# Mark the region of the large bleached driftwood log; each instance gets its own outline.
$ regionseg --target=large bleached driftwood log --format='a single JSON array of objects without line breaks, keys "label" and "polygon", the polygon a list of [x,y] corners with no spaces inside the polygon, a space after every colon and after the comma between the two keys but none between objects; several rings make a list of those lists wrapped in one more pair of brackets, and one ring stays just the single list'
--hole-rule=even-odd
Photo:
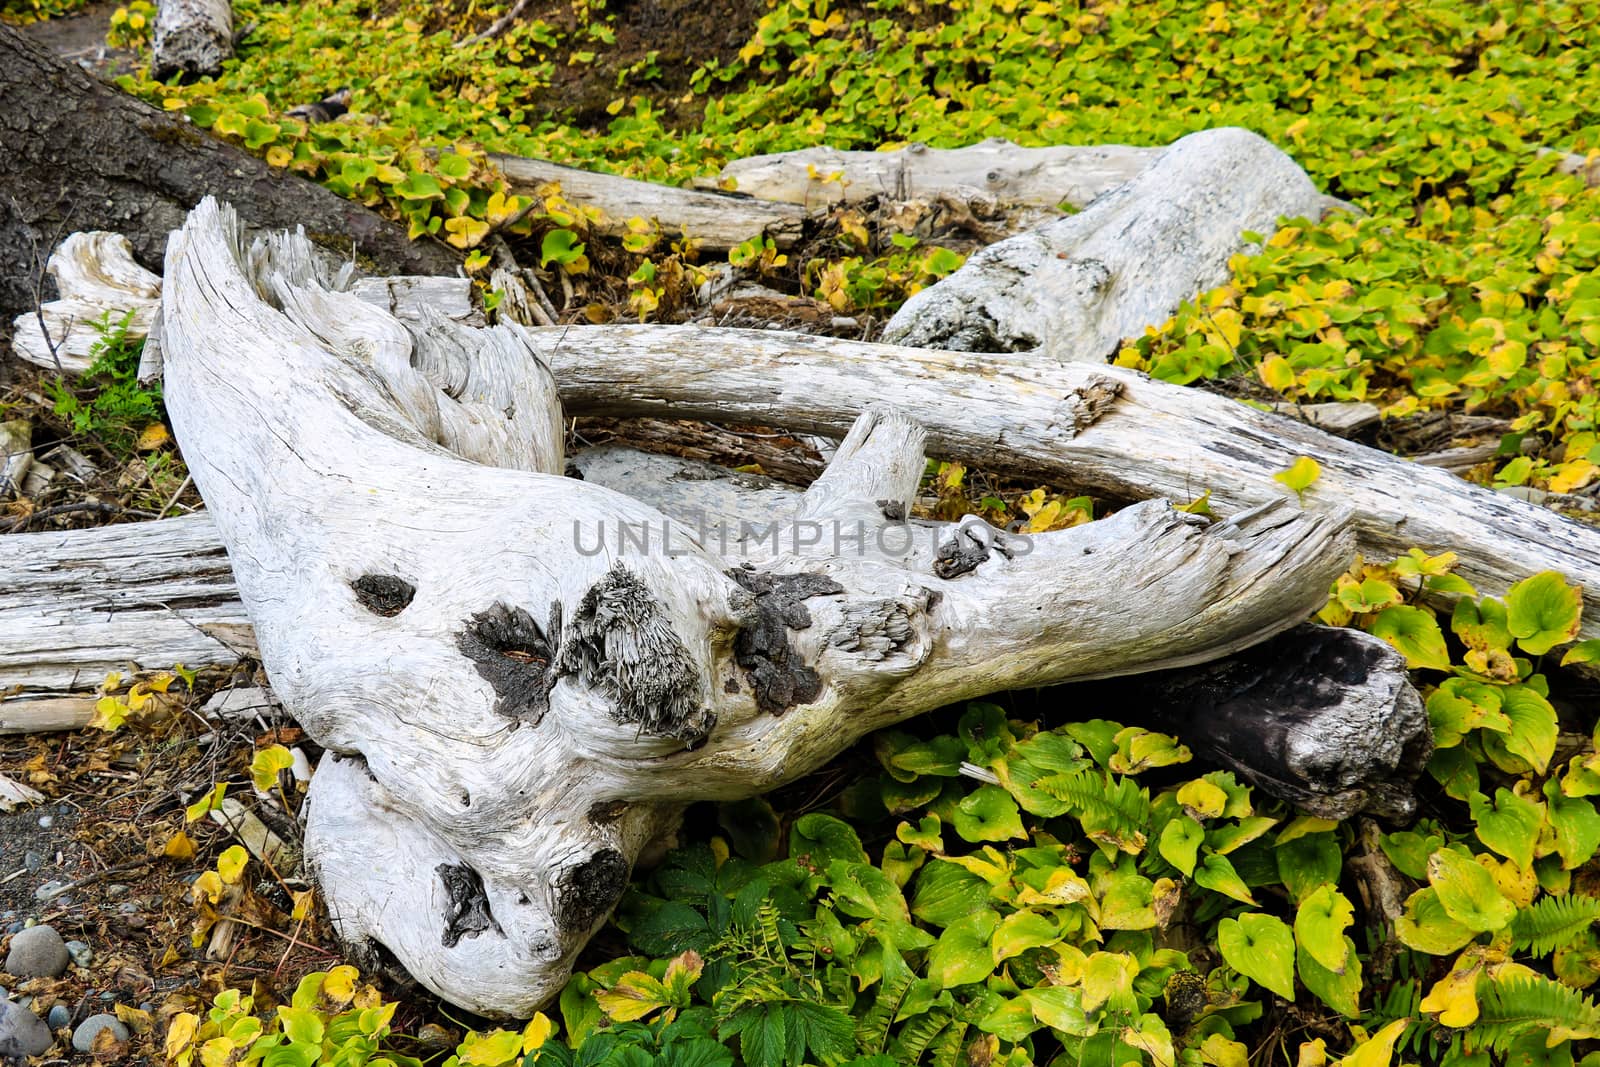
[{"label": "large bleached driftwood log", "polygon": [[985,352],[1034,351],[1048,360],[1104,362],[1122,340],[1168,320],[1182,302],[1227,280],[1229,258],[1245,245],[1241,233],[1271,234],[1281,216],[1317,218],[1336,202],[1318,192],[1301,168],[1270,142],[1244,129],[1222,128],[1191,134],[1162,152],[1136,177],[1099,198],[1083,212],[993,244],[974,254],[957,272],[913,296],[889,321],[884,340],[922,347]]},{"label": "large bleached driftwood log", "polygon": [[577,204],[599,209],[603,216],[598,232],[613,236],[628,233],[627,224],[634,217],[657,221],[669,235],[688,234],[707,252],[723,252],[749,239],[769,235],[778,247],[789,248],[802,235],[805,215],[790,205],[735,194],[679,188],[569,167],[542,160],[496,154],[493,159],[515,191],[533,196],[541,186],[559,182],[563,197]]},{"label": "large bleached driftwood log", "polygon": [[191,77],[211,76],[220,73],[223,64],[234,53],[234,33],[231,0],[158,0],[152,39],[152,75],[163,80],[179,74]]},{"label": "large bleached driftwood log", "polygon": [[1081,209],[1102,194],[1134,177],[1164,149],[1115,145],[1023,148],[1004,138],[993,138],[959,149],[935,149],[919,142],[894,151],[852,151],[818,147],[745,158],[727,163],[717,179],[704,179],[696,184],[731,187],[750,196],[815,208],[839,202],[857,202],[874,197],[902,200],[977,193],[1002,206]]},{"label": "large bleached driftwood log", "polygon": [[[1114,695],[1130,723],[1167,730],[1276,795],[1324,817],[1340,818],[1365,808],[1398,815],[1412,803],[1408,784],[1424,764],[1428,727],[1400,660],[1381,641],[1356,632],[1305,627],[1211,664],[1117,680]],[[93,531],[0,537],[0,573],[13,565],[31,575],[15,598],[0,597],[0,644],[14,651],[15,668],[0,661],[0,691],[20,684],[24,696],[0,702],[0,733],[73,729],[87,722],[94,698],[48,696],[52,691],[80,688],[127,664],[117,653],[148,646],[191,667],[226,664],[256,648],[253,630],[227,576],[218,573],[219,542],[207,514],[122,527],[102,546]],[[741,563],[740,534],[764,529],[775,515],[795,514],[803,503],[800,489],[701,462],[603,444],[572,457],[585,482],[624,493],[693,531],[707,548]],[[133,565],[112,566],[85,553],[101,546]],[[928,539],[937,525],[910,520],[908,536]],[[1063,701],[1090,705],[1104,696],[1068,692]],[[174,543],[211,547],[186,557],[173,551]],[[204,605],[211,622],[191,620],[187,610]],[[146,552],[167,564],[160,572],[143,558]],[[171,666],[145,656],[144,667]],[[1317,739],[1337,736],[1339,745],[1324,745]]]},{"label": "large bleached driftwood log", "polygon": [[476,1011],[517,1015],[557,992],[579,948],[617,900],[636,855],[694,799],[741,797],[798,777],[867,732],[938,705],[999,690],[1207,661],[1283,631],[1320,603],[1352,549],[1337,517],[1279,502],[1212,524],[1151,500],[1090,525],[1024,540],[970,522],[906,543],[900,521],[923,468],[923,428],[887,406],[858,414],[828,468],[771,536],[746,538],[734,565],[695,531],[628,497],[561,476],[561,409],[536,336],[513,325],[473,331],[440,319],[414,328],[319,285],[302,243],[285,239],[245,252],[231,212],[204,201],[169,246],[162,325],[169,415],[231,558],[264,662],[285,705],[338,759],[314,778],[307,847],[340,930],[351,942],[380,941],[433,990]]}]

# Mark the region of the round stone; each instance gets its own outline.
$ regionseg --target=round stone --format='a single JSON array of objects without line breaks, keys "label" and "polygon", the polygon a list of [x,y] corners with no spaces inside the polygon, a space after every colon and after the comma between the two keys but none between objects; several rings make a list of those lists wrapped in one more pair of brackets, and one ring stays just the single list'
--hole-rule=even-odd
[{"label": "round stone", "polygon": [[117,1042],[125,1042],[131,1036],[126,1026],[112,1014],[100,1013],[89,1017],[79,1024],[72,1036],[73,1047],[80,1052],[88,1052],[92,1051],[94,1041],[101,1031],[109,1029]]},{"label": "round stone", "polygon": [[67,947],[58,933],[47,924],[23,929],[13,937],[4,967],[7,972],[15,976],[53,978],[63,974],[71,960]]},{"label": "round stone", "polygon": [[73,963],[80,967],[87,968],[93,963],[93,953],[89,945],[82,941],[75,940],[64,943]]},{"label": "round stone", "polygon": [[9,1001],[0,1000],[0,1058],[17,1059],[43,1055],[54,1043],[54,1039],[47,1024],[29,1009]]},{"label": "round stone", "polygon": [[71,1018],[71,1012],[65,1004],[58,1004],[51,1007],[46,1017],[47,1024],[52,1031],[64,1028],[70,1024]]}]

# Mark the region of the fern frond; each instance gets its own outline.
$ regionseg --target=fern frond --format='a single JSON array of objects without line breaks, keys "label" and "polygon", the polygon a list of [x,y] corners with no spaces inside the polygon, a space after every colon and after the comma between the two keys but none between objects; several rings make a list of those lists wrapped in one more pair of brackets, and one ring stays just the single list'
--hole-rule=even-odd
[{"label": "fern frond", "polygon": [[883,1051],[887,1044],[889,1031],[909,990],[916,980],[916,975],[907,967],[892,975],[885,975],[874,1003],[861,1019],[856,1031],[858,1044],[863,1053],[874,1053]]},{"label": "fern frond", "polygon": [[963,1067],[968,1062],[964,1052],[964,1046],[969,1024],[962,1021],[953,1021],[930,1046],[931,1057],[930,1062],[931,1067]]},{"label": "fern frond", "polygon": [[1569,894],[1561,897],[1544,896],[1532,905],[1517,912],[1511,921],[1510,928],[1514,949],[1530,951],[1537,956],[1548,956],[1558,948],[1568,944],[1594,922],[1600,919],[1600,898]]},{"label": "fern frond", "polygon": [[902,1029],[891,1051],[895,1063],[907,1066],[919,1063],[929,1047],[940,1034],[948,1029],[954,1029],[954,1019],[948,1011],[935,1009],[907,1023]]},{"label": "fern frond", "polygon": [[1553,1037],[1588,1039],[1600,1033],[1600,1008],[1580,992],[1544,977],[1518,974],[1483,983],[1480,988],[1480,1018],[1467,1037],[1473,1047],[1502,1052],[1519,1036],[1536,1031],[1549,1031]]},{"label": "fern frond", "polygon": [[1142,828],[1150,818],[1150,794],[1134,780],[1093,770],[1048,775],[1036,781],[1034,787],[1067,804],[1090,837],[1113,844],[1132,843],[1137,851],[1144,841]]}]

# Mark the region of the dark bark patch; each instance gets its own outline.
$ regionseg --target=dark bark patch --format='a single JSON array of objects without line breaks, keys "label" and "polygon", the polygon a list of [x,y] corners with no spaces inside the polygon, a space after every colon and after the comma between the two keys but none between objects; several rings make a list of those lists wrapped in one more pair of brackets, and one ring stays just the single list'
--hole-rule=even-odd
[{"label": "dark bark patch", "polygon": [[903,501],[886,499],[876,501],[878,507],[886,520],[893,522],[904,522],[906,518],[906,507]]},{"label": "dark bark patch", "polygon": [[952,537],[939,545],[932,567],[933,573],[941,579],[952,579],[971,572],[990,558],[991,550],[996,551],[1007,558],[1011,558],[1011,552],[1006,546],[1004,532],[982,523],[969,523],[959,527]]},{"label": "dark bark patch", "polygon": [[628,805],[625,801],[615,800],[595,802],[589,809],[587,813],[587,818],[590,823],[597,826],[607,826],[617,821],[626,812]]},{"label": "dark bark patch", "polygon": [[775,716],[792,707],[817,700],[823,686],[819,674],[807,664],[789,641],[789,631],[809,628],[813,621],[803,602],[810,597],[843,593],[843,587],[831,578],[815,573],[776,575],[737,568],[727,572],[731,579],[754,596],[754,621],[739,631],[734,642],[735,662],[745,671],[759,708]]},{"label": "dark bark patch", "polygon": [[358,601],[369,611],[383,617],[394,617],[406,609],[415,597],[416,589],[413,584],[395,575],[369,573],[360,576],[350,583]]},{"label": "dark bark patch", "polygon": [[589,929],[610,911],[626,888],[630,870],[628,862],[618,850],[607,848],[596,852],[588,860],[566,869],[557,879],[555,917],[559,926],[566,931],[583,931]]},{"label": "dark bark patch", "polygon": [[489,682],[497,694],[496,713],[535,726],[548,710],[549,691],[555,680],[553,666],[560,640],[561,616],[560,603],[551,605],[549,635],[525,609],[498,604],[472,617],[458,641],[458,647],[474,664],[479,674]]},{"label": "dark bark patch", "polygon": [[575,675],[584,683],[605,693],[613,702],[612,715],[618,722],[637,724],[641,732],[680,740],[692,749],[703,743],[716,724],[716,716],[702,700],[702,682],[689,651],[671,625],[656,598],[637,576],[618,563],[583,596],[564,639],[554,676]]},{"label": "dark bark patch", "polygon": [[445,916],[446,922],[442,938],[443,947],[453,947],[464,937],[473,937],[490,929],[504,937],[504,932],[493,916],[481,877],[477,871],[468,865],[439,864],[436,869],[443,882],[449,901]]}]

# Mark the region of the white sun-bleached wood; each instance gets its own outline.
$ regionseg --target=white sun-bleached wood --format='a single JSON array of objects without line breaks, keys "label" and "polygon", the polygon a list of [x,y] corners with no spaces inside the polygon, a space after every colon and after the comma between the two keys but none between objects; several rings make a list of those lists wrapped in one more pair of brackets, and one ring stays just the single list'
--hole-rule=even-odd
[{"label": "white sun-bleached wood", "polygon": [[1022,147],[1004,138],[994,138],[956,149],[938,149],[917,142],[895,151],[859,151],[820,147],[743,158],[726,164],[716,179],[700,179],[698,186],[729,187],[756,198],[817,208],[840,202],[857,202],[875,197],[897,200],[975,195],[993,201],[998,207],[1083,208],[1100,195],[1135,176],[1164,149],[1115,145]]},{"label": "white sun-bleached wood", "polygon": [[125,313],[133,312],[127,327],[129,336],[140,339],[148,333],[157,310],[162,279],[135,262],[130,242],[120,234],[97,231],[70,234],[51,255],[46,268],[57,284],[58,299],[44,303],[38,311],[25,313],[14,320],[13,352],[20,358],[47,369],[79,374],[94,362],[90,352],[103,334],[96,326],[108,313],[118,322]]},{"label": "white sun-bleached wood", "polygon": [[151,42],[151,70],[156,79],[165,79],[179,74],[192,77],[212,76],[220,73],[222,64],[234,54],[234,25],[230,0],[158,0]]},{"label": "white sun-bleached wood", "polygon": [[[476,346],[522,354],[521,362],[495,359],[480,381],[452,359],[462,327],[412,331],[414,370],[398,358],[399,333],[374,320],[362,323],[368,344],[321,316],[353,311],[307,279],[287,283],[269,265],[294,261],[292,239],[268,256],[246,254],[231,212],[204,201],[169,246],[163,319],[168,413],[230,556],[267,670],[284,705],[339,759],[314,778],[307,847],[341,931],[353,942],[379,941],[440,995],[484,1013],[523,1015],[558,991],[578,950],[616,901],[635,856],[692,800],[748,796],[803,774],[869,731],[948,702],[1001,690],[1206,661],[1286,629],[1319,604],[1353,547],[1337,514],[1304,512],[1283,499],[1214,524],[1150,500],[1100,522],[1019,542],[967,526],[897,557],[781,538],[747,567],[733,568],[656,510],[609,490],[560,477],[560,405],[532,332],[509,326],[475,332]],[[814,521],[862,522],[873,540],[914,492],[925,432],[901,411],[879,406],[862,413],[827,475],[800,503]],[[469,463],[445,409],[470,406],[488,429],[513,396],[532,436],[494,436]],[[583,529],[616,530],[623,522],[668,531],[673,551],[583,550]],[[536,416],[520,407],[542,395]]]},{"label": "white sun-bleached wood", "polygon": [[1297,164],[1268,141],[1245,129],[1223,128],[1191,133],[1160,153],[1136,176],[1099,197],[1082,212],[992,244],[973,254],[955,273],[910,297],[885,328],[884,340],[920,347],[984,352],[1031,351],[1043,360],[1104,362],[1120,343],[1166,321],[1182,303],[1228,280],[1228,259],[1248,244],[1244,234],[1271,235],[1282,217],[1316,219],[1337,202],[1319,192]]}]

